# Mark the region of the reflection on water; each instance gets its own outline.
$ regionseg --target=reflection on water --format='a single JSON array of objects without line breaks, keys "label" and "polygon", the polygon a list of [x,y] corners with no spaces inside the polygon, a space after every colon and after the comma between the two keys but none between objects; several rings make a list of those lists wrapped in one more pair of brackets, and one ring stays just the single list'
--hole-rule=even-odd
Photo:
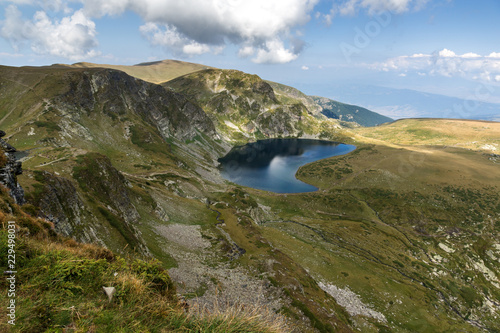
[{"label": "reflection on water", "polygon": [[221,164],[221,174],[225,179],[241,185],[263,190],[279,193],[296,193],[317,191],[316,187],[297,180],[295,175],[300,166],[322,159],[348,153],[355,149],[355,146],[320,140],[298,139],[271,139],[259,141],[242,146],[233,148],[230,153],[218,160]]}]

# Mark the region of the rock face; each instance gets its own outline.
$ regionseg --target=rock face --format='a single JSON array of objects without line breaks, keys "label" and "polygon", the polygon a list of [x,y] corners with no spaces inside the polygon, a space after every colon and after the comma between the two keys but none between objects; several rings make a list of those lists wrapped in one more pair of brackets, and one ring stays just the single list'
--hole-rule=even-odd
[{"label": "rock face", "polygon": [[278,99],[272,86],[257,76],[233,70],[219,70],[211,69],[186,75],[165,83],[164,86],[169,87],[189,97],[202,107],[216,122],[217,128],[222,135],[227,134],[231,137],[236,138],[243,136],[249,137],[254,136],[257,140],[269,137],[292,136],[300,136],[305,132],[312,132],[311,128],[313,120],[306,106],[299,100],[285,95],[282,100]]},{"label": "rock face", "polygon": [[171,136],[184,140],[190,140],[200,132],[212,137],[216,135],[213,123],[201,108],[187,99],[182,95],[160,86],[137,79],[115,70],[103,69],[83,72],[79,71],[68,72],[65,76],[67,91],[55,97],[52,101],[54,105],[63,107],[67,110],[73,110],[76,118],[82,111],[88,114],[95,112],[101,112],[112,117],[119,117],[131,112],[139,115],[147,122],[157,128],[165,139]]},{"label": "rock face", "polygon": [[[24,195],[24,191],[17,181],[17,175],[21,174],[22,172],[21,162],[17,161],[14,155],[16,149],[4,140],[0,138],[0,154],[2,154],[0,161],[0,183],[7,187],[10,191],[10,195],[14,198],[17,204],[21,205],[25,203]],[[5,132],[0,130],[0,137],[5,136]]]},{"label": "rock face", "polygon": [[73,169],[73,180],[52,174],[46,171],[33,171],[34,178],[38,183],[33,185],[37,189],[29,194],[29,202],[39,208],[38,215],[54,223],[56,231],[66,236],[72,237],[83,242],[97,242],[101,244],[106,244],[105,237],[109,237],[109,230],[115,230],[115,237],[126,243],[143,255],[150,255],[135,225],[139,222],[139,214],[133,204],[128,182],[125,178],[111,163],[109,157],[96,153],[88,153],[77,157],[77,165]]},{"label": "rock face", "polygon": [[123,175],[112,165],[108,157],[97,153],[90,153],[79,157],[79,167],[74,168],[74,177],[78,182],[83,191],[90,194],[114,214],[122,218],[127,223],[134,223],[138,221],[139,215],[136,209],[132,203],[127,188],[127,181]]},{"label": "rock face", "polygon": [[39,181],[43,184],[43,191],[35,198],[33,203],[40,208],[40,212],[42,216],[54,223],[56,231],[66,236],[73,236],[74,231],[82,222],[82,213],[84,209],[84,204],[80,198],[75,187],[71,181],[65,178],[56,176],[50,172],[44,171],[35,173],[35,179]]}]

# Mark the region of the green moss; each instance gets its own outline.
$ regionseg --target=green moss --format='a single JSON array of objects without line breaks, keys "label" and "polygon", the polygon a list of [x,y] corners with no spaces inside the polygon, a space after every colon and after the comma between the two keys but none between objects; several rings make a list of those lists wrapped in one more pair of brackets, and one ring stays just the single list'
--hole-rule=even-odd
[{"label": "green moss", "polygon": [[104,218],[108,221],[110,225],[118,231],[129,245],[134,249],[139,247],[140,242],[137,238],[134,233],[125,221],[117,216],[111,213],[103,207],[99,206],[97,208]]},{"label": "green moss", "polygon": [[153,168],[149,165],[135,164],[133,166],[137,168],[141,168],[146,170],[150,170]]},{"label": "green moss", "polygon": [[469,308],[474,308],[482,305],[481,297],[478,294],[473,288],[466,286],[465,286],[460,289],[460,294]]},{"label": "green moss", "polygon": [[309,309],[305,304],[297,300],[293,300],[291,304],[293,306],[301,310],[304,315],[309,319],[313,327],[317,329],[319,332],[324,333],[331,333],[335,332],[335,330],[330,324],[326,324],[320,321]]},{"label": "green moss", "polygon": [[47,121],[35,121],[34,124],[38,127],[42,128],[46,128],[49,133],[55,132],[57,131],[61,131],[61,129],[56,123]]},{"label": "green moss", "polygon": [[131,137],[131,142],[136,145],[148,151],[165,155],[170,156],[171,146],[157,134],[152,130],[140,125],[135,125],[130,127]]}]

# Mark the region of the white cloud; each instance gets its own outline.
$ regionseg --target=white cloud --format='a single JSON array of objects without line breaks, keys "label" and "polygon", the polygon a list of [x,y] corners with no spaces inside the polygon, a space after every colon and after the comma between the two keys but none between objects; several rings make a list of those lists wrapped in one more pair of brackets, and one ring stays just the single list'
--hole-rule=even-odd
[{"label": "white cloud", "polygon": [[359,5],[359,0],[350,0],[344,3],[339,6],[338,10],[341,15],[353,15],[355,14],[357,10],[357,6]]},{"label": "white cloud", "polygon": [[301,67],[302,70],[309,70],[309,67],[304,65],[304,66]]},{"label": "white cloud", "polygon": [[71,13],[73,11],[68,7],[67,0],[0,0],[0,3],[7,2],[15,5],[28,6],[26,5],[40,7],[44,11],[48,11],[59,12],[61,11],[67,14]]},{"label": "white cloud", "polygon": [[468,53],[467,53],[461,56],[464,58],[480,58],[481,56],[475,53],[470,52]]},{"label": "white cloud", "polygon": [[456,57],[456,54],[454,52],[447,49],[444,49],[440,51],[439,50],[438,55],[441,57]]},{"label": "white cloud", "polygon": [[332,22],[334,15],[333,13],[328,13],[330,14],[325,14],[324,16],[324,20],[326,25],[329,26],[333,23]]},{"label": "white cloud", "polygon": [[141,32],[152,44],[167,47],[175,54],[198,55],[212,51],[209,45],[200,43],[190,40],[178,32],[177,28],[169,25],[160,26],[154,23],[147,23],[139,28]]},{"label": "white cloud", "polygon": [[24,43],[28,43],[34,52],[40,54],[47,54],[64,57],[74,60],[80,60],[98,55],[96,50],[97,44],[95,23],[86,17],[82,10],[77,11],[71,16],[63,17],[60,21],[56,20],[51,20],[44,11],[37,11],[31,20],[24,20],[19,10],[14,5],[10,5],[6,8],[5,15],[6,19],[1,22],[0,36],[10,41],[14,48],[17,49]]},{"label": "white cloud", "polygon": [[246,45],[248,46],[243,46],[239,49],[238,56],[244,58],[248,57],[254,54],[255,52],[255,51],[254,47],[250,46]]},{"label": "white cloud", "polygon": [[195,42],[191,43],[183,46],[183,53],[192,55],[195,54],[197,55],[210,52],[210,48],[208,45]]},{"label": "white cloud", "polygon": [[471,52],[459,55],[447,48],[432,54],[416,54],[409,56],[402,56],[389,59],[383,62],[366,65],[370,68],[386,72],[393,71],[401,74],[412,71],[421,76],[430,75],[437,75],[449,77],[457,77],[457,76],[479,80],[488,81],[496,80],[500,75],[500,53],[491,53],[490,55],[484,56]]},{"label": "white cloud", "polygon": [[31,0],[2,0],[4,1],[0,1],[1,2],[8,2],[17,5],[30,5],[34,4],[35,1]]},{"label": "white cloud", "polygon": [[[119,15],[128,10],[135,12],[142,17],[145,22],[141,29],[153,45],[162,45],[174,52],[181,52],[185,50],[194,54],[202,52],[210,52],[212,46],[221,46],[230,43],[241,46],[239,55],[243,57],[256,53],[255,62],[279,62],[295,60],[300,52],[294,47],[285,48],[284,44],[290,44],[294,43],[293,29],[308,22],[315,5],[320,0],[256,0],[252,1],[240,0],[129,0],[125,1],[117,0],[106,1],[96,0],[83,0],[85,13],[97,17],[108,15]],[[155,24],[155,28],[151,28],[151,24]]]},{"label": "white cloud", "polygon": [[0,52],[0,57],[15,58],[19,58],[24,57],[24,55],[19,53],[14,53]]},{"label": "white cloud", "polygon": [[366,10],[371,15],[379,14],[385,11],[389,11],[396,14],[400,14],[411,10],[416,11],[423,9],[430,0],[344,0],[333,5],[331,13],[325,16],[326,20],[331,22],[332,16],[336,14],[345,15],[356,15],[361,10]]},{"label": "white cloud", "polygon": [[486,57],[490,58],[500,58],[500,52],[496,53],[498,52],[491,52],[493,53],[489,53],[491,54]]},{"label": "white cloud", "polygon": [[259,48],[256,55],[252,60],[253,62],[258,63],[280,64],[289,62],[296,59],[299,56],[288,49],[285,48],[282,41],[278,39],[267,41],[263,47]]}]

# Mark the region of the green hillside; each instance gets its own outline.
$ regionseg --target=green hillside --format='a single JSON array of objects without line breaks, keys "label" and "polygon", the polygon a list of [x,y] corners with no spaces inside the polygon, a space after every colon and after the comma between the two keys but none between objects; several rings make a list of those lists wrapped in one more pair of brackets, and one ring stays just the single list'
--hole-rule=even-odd
[{"label": "green hillside", "polygon": [[180,76],[194,72],[210,68],[210,66],[174,60],[162,60],[164,61],[159,61],[143,63],[131,66],[106,64],[97,64],[85,62],[77,63],[70,65],[54,65],[54,67],[91,68],[105,68],[118,70],[126,73],[131,76],[136,77],[145,81],[158,84],[168,81]]},{"label": "green hillside", "polygon": [[374,126],[393,121],[394,120],[390,118],[364,108],[354,105],[346,104],[323,97],[312,96],[313,101],[317,103],[322,108],[321,113],[329,118],[338,119],[350,122],[355,122],[362,126]]},{"label": "green hillside", "polygon": [[327,122],[322,122],[315,117],[316,113],[314,109],[305,105],[304,101],[292,94],[276,93],[271,84],[257,76],[234,70],[209,69],[186,75],[167,82],[163,85],[185,95],[200,105],[211,118],[216,125],[219,133],[224,134],[229,141],[245,142],[250,139],[262,139],[272,137],[300,137],[304,135],[313,135],[320,132],[322,128],[341,128],[337,121]]},{"label": "green hillside", "polygon": [[[190,73],[160,85],[144,81],[118,70],[99,68],[72,68],[62,67],[0,67],[0,128],[7,132],[6,140],[21,152],[24,172],[18,178],[29,204],[22,210],[54,226],[54,232],[87,244],[97,244],[130,261],[108,260],[84,251],[67,240],[22,238],[27,254],[23,304],[29,304],[18,321],[27,328],[52,320],[42,331],[87,330],[107,324],[128,331],[191,330],[191,325],[169,327],[167,306],[154,303],[157,285],[133,267],[134,259],[158,259],[147,269],[166,269],[177,293],[182,295],[191,309],[204,308],[211,314],[237,308],[257,309],[256,317],[274,313],[300,332],[494,332],[500,330],[498,318],[500,299],[500,199],[499,156],[495,154],[498,136],[497,123],[406,120],[369,128],[325,117],[309,97],[290,87],[264,81],[257,76],[233,70],[210,69]],[[324,139],[353,144],[358,148],[351,153],[311,163],[300,168],[296,177],[319,188],[316,193],[278,194],[227,183],[219,174],[217,159],[225,155],[234,145],[277,136]],[[124,287],[121,299],[109,307],[100,291],[92,291],[86,300],[82,290],[112,282]],[[82,275],[58,276],[61,264],[70,271],[82,260]],[[11,204],[1,206],[5,220],[18,210]],[[29,275],[35,265],[48,267],[37,275]],[[93,276],[89,267],[95,267],[103,272],[101,277]],[[35,294],[36,286],[58,286]],[[117,310],[131,312],[123,319],[117,316]],[[123,281],[113,275],[116,270],[124,273]],[[199,332],[207,326],[197,321]],[[127,321],[137,314],[137,321]]]},{"label": "green hillside", "polygon": [[[186,313],[186,304],[176,295],[176,289],[167,272],[157,260],[151,259],[147,261],[120,257],[105,248],[90,244],[82,244],[54,233],[53,226],[45,220],[33,218],[30,206],[18,207],[2,185],[0,191],[0,204],[3,209],[0,218],[3,227],[0,231],[0,267],[5,271],[8,266],[7,256],[13,248],[16,256],[16,297],[12,298],[2,291],[0,298],[1,304],[8,304],[13,298],[16,302],[15,318],[7,316],[9,310],[4,306],[0,312],[7,320],[0,322],[0,331],[5,332],[50,332],[78,331],[167,332],[184,332],[189,331],[212,332],[285,332],[287,328],[283,319],[275,315],[266,314],[266,310],[257,307],[244,309],[236,307],[209,312],[199,309],[192,309]],[[8,237],[7,221],[13,222],[17,229],[14,248]],[[116,288],[111,301],[103,291],[103,286]],[[0,286],[4,291],[10,288],[9,281],[2,279]],[[4,214],[6,209],[12,210],[10,214]]]}]

